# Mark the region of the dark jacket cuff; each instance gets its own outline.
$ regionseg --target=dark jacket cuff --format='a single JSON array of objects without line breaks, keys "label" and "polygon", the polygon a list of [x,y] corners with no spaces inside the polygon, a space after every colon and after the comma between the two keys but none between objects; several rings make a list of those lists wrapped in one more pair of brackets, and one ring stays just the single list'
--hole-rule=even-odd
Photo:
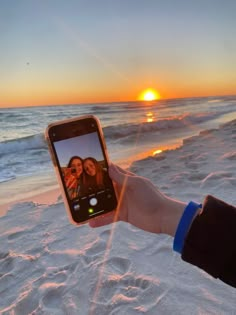
[{"label": "dark jacket cuff", "polygon": [[214,277],[219,278],[225,282],[233,286],[236,286],[236,208],[224,202],[209,195],[204,200],[202,212],[196,216],[186,237],[182,253],[182,259],[201,268]]}]

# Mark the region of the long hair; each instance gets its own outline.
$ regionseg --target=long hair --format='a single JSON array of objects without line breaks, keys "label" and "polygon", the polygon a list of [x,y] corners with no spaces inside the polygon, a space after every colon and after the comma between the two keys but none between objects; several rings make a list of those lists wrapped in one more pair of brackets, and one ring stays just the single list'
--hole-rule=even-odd
[{"label": "long hair", "polygon": [[[81,188],[81,183],[83,180],[83,169],[82,172],[79,177],[76,177],[76,182],[72,185],[74,186],[67,187],[68,195],[69,193],[70,199],[72,199],[76,198],[82,193],[80,192]],[[71,168],[72,166],[73,161],[76,159],[80,160],[82,165],[83,165],[83,159],[81,157],[77,156],[72,156],[69,161],[67,165],[68,168]]]},{"label": "long hair", "polygon": [[86,173],[86,171],[84,171],[85,175],[85,181],[87,186],[91,185],[90,184],[98,186],[103,186],[103,171],[101,166],[96,159],[91,157],[88,157],[83,160],[83,166],[85,162],[89,160],[93,163],[95,167],[96,173],[94,176],[92,176]]},{"label": "long hair", "polygon": [[83,159],[81,157],[77,156],[72,156],[69,161],[67,165],[68,168],[71,168],[71,165],[74,159],[79,159],[81,162],[83,166]]}]

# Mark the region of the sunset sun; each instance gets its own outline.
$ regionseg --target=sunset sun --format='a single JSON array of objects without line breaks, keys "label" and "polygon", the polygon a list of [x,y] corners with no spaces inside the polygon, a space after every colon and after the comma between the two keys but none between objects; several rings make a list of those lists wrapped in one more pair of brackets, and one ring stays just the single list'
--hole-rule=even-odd
[{"label": "sunset sun", "polygon": [[147,89],[142,92],[141,93],[139,96],[139,100],[146,101],[151,101],[160,99],[160,95],[156,90],[152,89]]}]

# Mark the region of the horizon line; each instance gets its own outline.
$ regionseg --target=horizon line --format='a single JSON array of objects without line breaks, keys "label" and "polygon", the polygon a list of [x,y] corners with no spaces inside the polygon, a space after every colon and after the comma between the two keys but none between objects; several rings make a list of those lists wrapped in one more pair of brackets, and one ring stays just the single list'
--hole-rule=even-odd
[{"label": "horizon line", "polygon": [[138,100],[132,100],[114,101],[94,102],[88,102],[74,103],[54,104],[45,104],[25,105],[14,105],[0,106],[0,110],[4,108],[4,109],[15,108],[37,107],[41,107],[60,106],[71,106],[96,105],[109,104],[130,103],[152,103],[171,100],[177,99],[175,100],[184,99],[191,99],[206,98],[221,97],[219,98],[226,97],[236,97],[236,94],[222,94],[220,95],[212,95],[194,96],[176,97],[166,98],[162,98],[150,101]]}]

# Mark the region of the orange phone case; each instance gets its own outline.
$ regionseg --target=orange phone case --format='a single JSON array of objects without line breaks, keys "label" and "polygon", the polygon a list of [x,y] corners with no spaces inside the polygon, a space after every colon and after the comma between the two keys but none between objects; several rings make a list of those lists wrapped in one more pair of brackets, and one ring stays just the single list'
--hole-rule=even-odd
[{"label": "orange phone case", "polygon": [[49,131],[51,127],[62,124],[67,123],[83,120],[89,118],[90,118],[94,119],[98,127],[98,130],[101,137],[102,143],[104,150],[105,158],[108,164],[109,164],[109,160],[103,132],[102,129],[101,124],[99,120],[96,116],[92,115],[83,115],[85,116],[81,116],[69,119],[59,121],[49,124],[45,132],[45,136],[49,149],[49,150],[53,164],[60,187],[62,194],[63,199],[69,219],[71,223],[77,225],[81,225],[87,223],[88,223],[89,220],[84,221],[79,223],[74,221],[73,219],[67,199],[65,191],[59,170],[59,166],[57,163],[54,153],[49,135]]}]

